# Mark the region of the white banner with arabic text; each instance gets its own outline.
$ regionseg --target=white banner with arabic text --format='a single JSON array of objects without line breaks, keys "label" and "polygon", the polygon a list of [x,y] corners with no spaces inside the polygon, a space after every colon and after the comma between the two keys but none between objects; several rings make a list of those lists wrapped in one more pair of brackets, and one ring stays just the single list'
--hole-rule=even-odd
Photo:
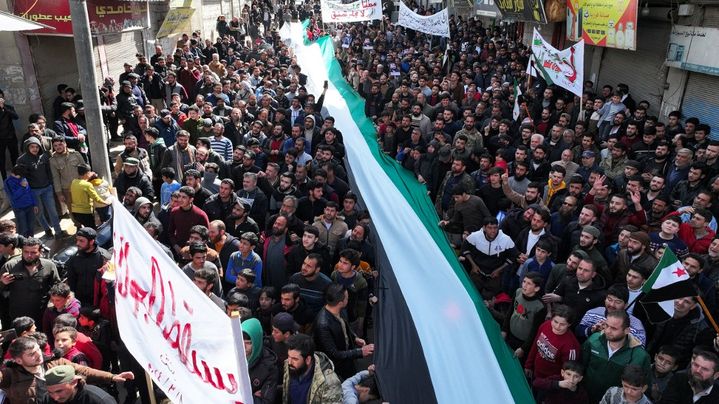
[{"label": "white banner with arabic text", "polygon": [[382,19],[382,4],[381,0],[358,0],[354,2],[344,4],[337,0],[321,0],[322,21],[325,23],[350,22],[368,21],[373,20]]},{"label": "white banner with arabic text", "polygon": [[535,28],[532,43],[532,53],[537,58],[532,58],[535,62],[534,66],[530,63],[527,70],[536,78],[538,69],[540,74],[549,84],[555,84],[570,91],[574,94],[581,97],[583,92],[584,44],[584,40],[580,41],[569,48],[559,51],[550,44],[546,42]]},{"label": "white banner with arabic text", "polygon": [[174,404],[217,403],[252,403],[253,399],[243,344],[236,342],[233,336],[233,321],[206,296],[200,290],[163,251],[120,202],[113,200],[114,219],[113,226],[115,289],[115,302],[120,335],[130,352]]},{"label": "white banner with arabic text", "polygon": [[417,31],[429,34],[449,38],[450,36],[448,9],[445,9],[430,16],[422,16],[416,13],[406,6],[401,0],[399,3],[400,6],[397,24]]}]

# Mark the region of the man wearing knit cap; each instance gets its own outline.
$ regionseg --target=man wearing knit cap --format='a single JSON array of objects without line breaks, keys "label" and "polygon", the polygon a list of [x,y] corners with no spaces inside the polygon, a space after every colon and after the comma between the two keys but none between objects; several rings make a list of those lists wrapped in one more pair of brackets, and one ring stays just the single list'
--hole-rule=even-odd
[{"label": "man wearing knit cap", "polygon": [[601,233],[599,229],[590,225],[588,225],[583,227],[580,234],[579,245],[574,249],[581,249],[591,258],[594,263],[594,267],[598,275],[608,282],[611,278],[609,272],[606,260],[597,246],[599,239]]},{"label": "man wearing knit cap", "polygon": [[612,273],[616,282],[624,282],[630,267],[642,268],[645,272],[651,273],[657,265],[657,260],[651,252],[649,244],[650,240],[649,235],[643,231],[632,232],[628,240],[626,249],[620,250],[614,268],[612,268]]},{"label": "man wearing knit cap", "polygon": [[45,383],[47,390],[47,396],[38,402],[52,404],[56,403],[97,404],[117,403],[115,399],[101,389],[95,386],[87,385],[82,377],[76,376],[74,368],[69,365],[61,365],[49,369],[45,374]]},{"label": "man wearing knit cap", "polygon": [[290,313],[282,312],[274,316],[272,320],[272,336],[273,340],[272,347],[273,352],[277,355],[277,361],[278,365],[283,366],[288,356],[288,348],[286,342],[289,337],[297,333],[299,329],[299,327]]}]

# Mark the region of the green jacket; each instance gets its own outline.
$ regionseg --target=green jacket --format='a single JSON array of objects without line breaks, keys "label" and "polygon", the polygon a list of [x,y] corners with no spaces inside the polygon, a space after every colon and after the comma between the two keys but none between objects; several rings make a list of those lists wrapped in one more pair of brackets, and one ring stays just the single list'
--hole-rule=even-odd
[{"label": "green jacket", "polygon": [[[323,352],[315,352],[314,357],[315,366],[314,373],[307,400],[307,404],[341,404],[343,401],[341,383],[338,377],[334,372],[334,367],[330,359]],[[289,390],[290,380],[287,361],[285,361],[283,379],[283,395],[282,404],[288,404],[289,400]]]},{"label": "green jacket", "polygon": [[591,402],[598,402],[610,386],[621,386],[621,374],[627,365],[639,365],[648,375],[650,370],[650,356],[642,347],[640,341],[631,335],[627,338],[623,347],[609,358],[606,338],[603,333],[594,333],[582,346],[582,358],[585,368],[585,375],[584,380]]}]

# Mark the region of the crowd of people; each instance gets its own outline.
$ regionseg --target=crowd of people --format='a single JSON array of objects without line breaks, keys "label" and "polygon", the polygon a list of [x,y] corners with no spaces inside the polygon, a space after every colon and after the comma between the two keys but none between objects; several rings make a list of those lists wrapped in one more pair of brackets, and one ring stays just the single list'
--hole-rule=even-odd
[{"label": "crowd of people", "polygon": [[[330,35],[347,81],[365,100],[365,113],[376,125],[380,148],[423,183],[436,206],[439,222],[526,374],[537,402],[644,403],[719,402],[719,338],[708,317],[716,316],[719,279],[719,239],[716,235],[719,191],[719,142],[710,139],[710,126],[677,111],[662,117],[649,115],[658,106],[633,99],[626,83],[586,83],[582,98],[526,74],[529,48],[516,38],[515,25],[485,27],[479,19],[450,16],[451,38],[441,40],[383,21],[324,26],[317,2],[285,5],[256,0],[246,6],[240,19],[218,18],[216,42],[199,32],[182,35],[173,50],[158,46],[150,57],[138,54],[117,79],[106,77],[100,92],[107,137],[125,146],[113,161],[111,182],[94,174],[86,137],[106,135],[86,132],[81,98],[71,86],[59,85],[50,126],[43,114],[32,114],[18,154],[14,108],[0,96],[0,170],[16,220],[0,222],[0,311],[5,359],[0,386],[9,402],[107,403],[119,397],[111,381],[124,381],[128,403],[162,394],[132,380],[144,371],[121,342],[114,313],[114,283],[103,277],[110,255],[96,240],[111,217],[111,199],[116,197],[204,294],[226,313],[240,311],[253,395],[261,403],[355,403],[381,400],[371,361],[372,312],[380,269],[370,231],[371,218],[349,186],[342,133],[323,105],[327,84],[319,95],[307,92],[307,77],[277,32],[288,21],[309,18],[308,38]],[[638,302],[642,289],[667,247],[678,257],[696,287],[696,295],[675,299],[673,318],[654,324]],[[43,240],[68,236],[59,219],[64,215],[74,221],[77,252],[60,270],[42,255]],[[515,115],[514,80],[522,90]],[[9,148],[12,169],[6,174],[5,147]],[[410,3],[421,15],[435,11]],[[45,236],[36,239],[36,219]]]}]

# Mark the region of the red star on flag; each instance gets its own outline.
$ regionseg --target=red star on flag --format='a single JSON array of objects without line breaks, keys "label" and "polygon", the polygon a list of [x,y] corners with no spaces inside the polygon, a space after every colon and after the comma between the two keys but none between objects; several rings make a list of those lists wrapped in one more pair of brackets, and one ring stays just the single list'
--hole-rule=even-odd
[{"label": "red star on flag", "polygon": [[678,268],[674,271],[672,273],[677,275],[677,277],[681,277],[687,274],[687,273],[682,267]]}]

